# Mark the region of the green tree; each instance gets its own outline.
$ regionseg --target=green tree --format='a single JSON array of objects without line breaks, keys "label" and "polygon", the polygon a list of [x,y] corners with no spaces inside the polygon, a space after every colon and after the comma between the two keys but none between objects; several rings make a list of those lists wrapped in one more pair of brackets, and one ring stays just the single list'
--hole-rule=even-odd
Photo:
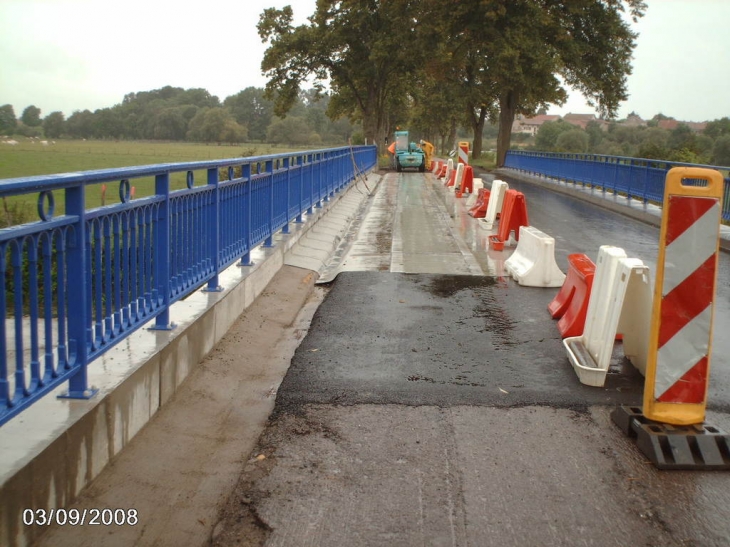
[{"label": "green tree", "polygon": [[546,122],[541,125],[537,132],[535,142],[535,146],[537,150],[548,151],[556,151],[558,138],[562,133],[570,131],[575,127],[562,120],[558,120],[554,122]]},{"label": "green tree", "polygon": [[269,127],[267,133],[267,138],[268,142],[273,144],[304,145],[319,144],[320,140],[320,136],[313,132],[304,118],[300,117],[289,116],[283,119],[276,119]]},{"label": "green tree", "polygon": [[69,135],[75,138],[91,138],[94,130],[94,117],[91,111],[87,110],[81,111],[74,111],[68,119],[66,123],[66,130]]},{"label": "green tree", "polygon": [[55,111],[45,117],[42,124],[45,136],[53,139],[58,138],[65,132],[65,117],[63,113],[59,111]]},{"label": "green tree", "polygon": [[253,87],[249,87],[235,95],[227,97],[224,102],[224,106],[230,110],[237,123],[248,128],[248,134],[250,139],[258,141],[265,141],[267,128],[271,122],[273,115],[273,102],[265,98],[263,89]]},{"label": "green tree", "polygon": [[246,140],[246,135],[245,128],[239,125],[228,110],[223,108],[218,107],[216,108],[201,108],[190,122],[187,137],[190,140],[202,142],[240,142]]},{"label": "green tree", "polygon": [[419,9],[422,3],[415,0],[403,0],[396,2],[382,2],[354,0],[319,0],[308,24],[293,28],[292,23],[293,13],[290,5],[281,9],[269,8],[262,13],[257,27],[260,36],[267,45],[261,67],[268,80],[266,88],[268,97],[275,100],[275,114],[281,117],[296,103],[302,83],[311,75],[319,82],[328,80],[332,94],[328,112],[333,120],[345,115],[354,120],[362,120],[365,137],[371,142],[382,144],[389,129],[389,118],[394,100],[403,95],[413,83],[413,75],[421,65],[421,49],[410,47],[416,23],[420,18]]},{"label": "green tree", "polygon": [[695,135],[689,126],[681,122],[675,129],[670,132],[668,141],[668,145],[671,149],[676,150],[684,149],[696,151],[696,140]]},{"label": "green tree", "polygon": [[585,130],[588,136],[589,140],[588,146],[589,150],[594,150],[600,144],[604,137],[605,133],[600,123],[595,121],[591,121],[587,123]]},{"label": "green tree", "polygon": [[664,147],[656,143],[649,141],[644,141],[638,146],[637,156],[641,158],[652,159],[666,159],[670,152]]},{"label": "green tree", "polygon": [[588,150],[589,138],[588,134],[584,130],[577,128],[573,128],[560,134],[556,141],[556,150],[560,152],[583,153]]},{"label": "green tree", "polygon": [[[155,116],[155,123],[153,133],[154,139],[169,140],[184,140],[187,134],[189,121],[185,116],[190,106],[177,106],[163,109]],[[196,108],[193,112],[197,112]]]},{"label": "green tree", "polygon": [[723,118],[708,122],[703,134],[712,138],[716,139],[721,136],[730,134],[730,118],[724,116]]},{"label": "green tree", "polygon": [[621,14],[627,7],[635,19],[642,16],[646,6],[642,0],[571,0],[564,2],[554,2],[527,0],[498,0],[491,2],[462,2],[450,12],[452,17],[460,17],[462,24],[481,25],[478,35],[480,39],[479,54],[489,61],[486,75],[493,83],[486,88],[493,89],[498,102],[500,131],[497,146],[497,165],[502,166],[510,141],[512,124],[517,113],[529,114],[551,103],[563,104],[567,95],[561,81],[581,92],[590,104],[595,106],[603,117],[613,117],[621,101],[627,98],[626,79],[631,70],[630,61],[636,35]]},{"label": "green tree", "polygon": [[0,133],[9,135],[13,134],[17,126],[17,119],[15,115],[13,107],[9,104],[6,104],[0,107]]},{"label": "green tree", "polygon": [[123,135],[124,127],[119,111],[112,108],[97,109],[93,114],[91,122],[92,130],[92,137],[99,139],[111,138],[118,139]]},{"label": "green tree", "polygon": [[41,111],[37,106],[31,105],[24,109],[21,116],[21,120],[23,124],[29,127],[37,127],[41,125],[42,121],[40,115]]},{"label": "green tree", "polygon": [[713,150],[713,164],[719,166],[730,166],[730,134],[726,134],[719,137],[715,142]]}]

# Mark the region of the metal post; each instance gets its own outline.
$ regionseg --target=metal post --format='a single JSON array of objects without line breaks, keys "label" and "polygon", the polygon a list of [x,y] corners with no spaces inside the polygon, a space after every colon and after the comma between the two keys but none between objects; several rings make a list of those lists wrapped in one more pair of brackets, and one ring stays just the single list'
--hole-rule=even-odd
[{"label": "metal post", "polygon": [[68,274],[67,279],[80,283],[81,289],[74,297],[68,299],[68,328],[70,365],[78,370],[69,380],[69,389],[58,398],[83,399],[88,399],[94,396],[99,390],[88,386],[87,369],[89,345],[91,337],[89,299],[89,257],[87,253],[87,233],[85,209],[85,185],[65,189],[66,214],[76,217],[73,236],[68,249]]},{"label": "metal post", "polygon": [[210,258],[214,268],[215,273],[204,290],[206,292],[220,292],[224,289],[219,284],[220,254],[220,195],[218,185],[218,168],[209,168],[207,171],[207,182],[208,186],[212,187],[213,194],[212,207],[207,209],[207,213],[205,221],[208,225],[208,234],[212,256]]},{"label": "metal post", "polygon": [[274,185],[273,164],[273,160],[269,160],[265,162],[265,170],[268,174],[269,188],[269,204],[268,227],[269,235],[265,240],[264,247],[273,247],[274,223]]},{"label": "metal post", "polygon": [[242,179],[245,185],[244,195],[245,203],[245,209],[242,213],[245,215],[244,228],[244,238],[246,250],[239,263],[239,266],[251,266],[254,264],[251,260],[251,190],[251,164],[242,165]]},{"label": "metal post", "polygon": [[154,232],[154,258],[155,282],[158,298],[161,302],[163,309],[156,317],[155,324],[150,330],[172,330],[176,325],[170,322],[170,315],[169,311],[171,287],[170,278],[170,257],[171,253],[169,197],[169,172],[155,176],[155,192],[157,196],[161,196],[165,199],[160,202]]}]

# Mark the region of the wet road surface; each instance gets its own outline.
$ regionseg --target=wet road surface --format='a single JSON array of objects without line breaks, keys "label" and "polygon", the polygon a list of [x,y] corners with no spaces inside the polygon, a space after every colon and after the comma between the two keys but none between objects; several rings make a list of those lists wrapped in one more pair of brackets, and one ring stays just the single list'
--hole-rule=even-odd
[{"label": "wet road surface", "polygon": [[[558,289],[523,288],[503,276],[502,265],[509,253],[495,253],[486,249],[487,232],[467,215],[463,202],[456,200],[430,174],[389,174],[383,179],[338,276],[317,312],[278,392],[275,411],[225,510],[212,544],[231,545],[255,533],[260,545],[452,545],[538,546],[547,545],[728,546],[730,531],[730,472],[664,472],[654,469],[608,417],[616,402],[640,402],[643,379],[624,361],[617,345],[606,387],[593,389],[579,384],[560,344],[558,330],[545,308]],[[594,261],[600,244],[619,245],[655,269],[658,229],[565,196],[513,181],[511,186],[525,192],[531,224],[555,238],[557,263],[565,272],[568,253],[586,252]],[[708,422],[729,431],[728,398],[730,357],[726,329],[730,312],[728,255],[721,255]]]}]

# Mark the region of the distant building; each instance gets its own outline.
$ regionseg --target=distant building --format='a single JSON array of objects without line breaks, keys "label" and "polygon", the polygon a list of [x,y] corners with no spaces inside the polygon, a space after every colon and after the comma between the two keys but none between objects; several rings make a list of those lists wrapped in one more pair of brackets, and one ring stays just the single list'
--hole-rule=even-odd
[{"label": "distant building", "polygon": [[631,127],[647,127],[647,122],[637,115],[632,113],[624,120],[618,122],[619,125]]},{"label": "distant building", "polygon": [[698,133],[700,133],[704,131],[707,125],[707,122],[685,122],[690,128],[693,132]]},{"label": "distant building", "polygon": [[599,119],[593,114],[577,114],[569,113],[564,116],[563,120],[572,125],[585,129],[589,122],[599,122]]},{"label": "distant building", "polygon": [[676,129],[679,124],[677,120],[670,118],[671,119],[667,119],[659,120],[657,125],[658,127],[663,129],[672,130]]},{"label": "distant building", "polygon": [[539,115],[529,118],[527,118],[521,115],[518,115],[513,123],[512,130],[513,133],[526,133],[535,136],[541,125],[546,122],[551,122],[558,121],[561,117],[558,115]]}]

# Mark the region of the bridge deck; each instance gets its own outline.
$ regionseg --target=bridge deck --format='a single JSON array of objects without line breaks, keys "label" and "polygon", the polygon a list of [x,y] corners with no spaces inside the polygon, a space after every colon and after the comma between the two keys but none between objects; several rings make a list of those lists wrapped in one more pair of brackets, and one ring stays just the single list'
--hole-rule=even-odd
[{"label": "bridge deck", "polygon": [[[251,378],[236,372],[244,364],[265,358],[247,353],[243,344],[276,327],[295,341],[316,306],[312,302],[290,330],[281,329],[294,320],[291,306],[302,306],[310,279],[300,270],[287,268],[265,297],[257,311],[248,311],[200,370],[212,384],[208,389],[194,377],[82,497],[77,507],[141,505],[139,527],[122,529],[54,528],[42,538],[42,545],[116,545],[122,540],[144,544],[203,544],[210,539],[217,545],[725,545],[730,534],[726,508],[730,501],[730,475],[721,473],[659,472],[646,463],[633,444],[610,423],[609,413],[616,402],[639,402],[642,379],[615,353],[609,382],[603,390],[579,385],[562,351],[557,329],[544,308],[557,290],[524,288],[500,276],[503,256],[486,251],[486,235],[465,212],[463,200],[453,200],[430,175],[390,173],[382,179],[340,273],[324,297],[279,389],[274,412],[253,453],[243,449],[251,440],[235,438],[228,428],[242,425],[249,406],[239,393]],[[556,238],[556,259],[565,271],[568,253],[585,252],[594,258],[600,244],[617,244],[655,268],[658,229],[527,184],[511,183],[526,193],[531,223]],[[729,430],[730,340],[716,335],[708,421]],[[721,256],[716,333],[730,325],[730,257]],[[260,398],[274,399],[269,378],[258,384]],[[208,398],[223,404],[219,413],[205,418]],[[287,366],[280,351],[274,361],[282,372]],[[299,296],[288,303],[281,300],[290,291]]]}]

